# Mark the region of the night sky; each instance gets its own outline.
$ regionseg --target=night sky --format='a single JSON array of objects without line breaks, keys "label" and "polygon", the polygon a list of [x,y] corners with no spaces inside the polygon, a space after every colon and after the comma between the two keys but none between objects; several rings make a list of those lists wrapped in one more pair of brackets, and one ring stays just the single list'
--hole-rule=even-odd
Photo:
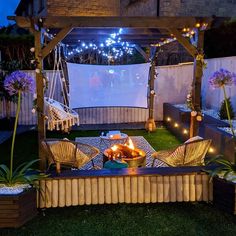
[{"label": "night sky", "polygon": [[10,23],[12,24],[15,22],[13,21],[9,21],[7,20],[7,16],[11,16],[14,15],[14,12],[17,6],[20,1],[21,0],[0,0],[0,26],[6,26]]}]

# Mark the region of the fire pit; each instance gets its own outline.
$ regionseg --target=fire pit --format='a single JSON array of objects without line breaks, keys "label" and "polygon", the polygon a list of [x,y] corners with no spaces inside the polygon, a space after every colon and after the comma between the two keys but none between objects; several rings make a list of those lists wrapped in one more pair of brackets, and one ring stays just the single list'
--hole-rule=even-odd
[{"label": "fire pit", "polygon": [[130,168],[131,167],[142,167],[146,166],[146,153],[142,150],[134,147],[134,146],[131,139],[128,139],[127,143],[123,144],[116,144],[109,148],[104,151],[103,159],[103,163],[104,163],[109,160],[121,159],[122,160],[127,162]]}]

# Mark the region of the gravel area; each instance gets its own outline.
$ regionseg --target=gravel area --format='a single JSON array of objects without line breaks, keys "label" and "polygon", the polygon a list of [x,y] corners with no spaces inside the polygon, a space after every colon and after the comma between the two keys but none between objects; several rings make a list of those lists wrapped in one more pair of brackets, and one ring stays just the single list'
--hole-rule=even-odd
[{"label": "gravel area", "polygon": [[31,185],[27,184],[20,184],[13,186],[10,187],[3,184],[0,184],[0,194],[3,195],[15,195],[21,193],[26,189],[29,188],[31,188]]}]

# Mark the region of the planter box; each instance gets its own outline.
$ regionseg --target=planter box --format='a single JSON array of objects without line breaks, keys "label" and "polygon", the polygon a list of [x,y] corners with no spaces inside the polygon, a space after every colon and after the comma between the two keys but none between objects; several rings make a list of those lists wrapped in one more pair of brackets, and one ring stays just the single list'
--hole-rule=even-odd
[{"label": "planter box", "polygon": [[226,122],[219,119],[217,119],[213,117],[206,114],[204,114],[204,118],[203,121],[204,125],[209,125],[221,127],[229,127],[229,124]]},{"label": "planter box", "polygon": [[[187,140],[189,135],[188,134],[184,134],[183,131],[185,129],[189,130],[190,118],[190,112],[184,111],[179,108],[174,106],[173,104],[165,103],[163,105],[163,120],[166,127],[169,130],[183,142]],[[178,126],[177,128],[173,125],[177,122]],[[168,119],[169,118],[172,120],[168,121]]]},{"label": "planter box", "polygon": [[37,213],[36,193],[36,189],[30,189],[32,190],[25,191],[17,195],[0,195],[0,228],[12,228],[12,227],[16,228],[21,226],[34,217]]},{"label": "planter box", "polygon": [[234,142],[230,134],[226,132],[223,130],[218,129],[216,126],[212,125],[206,125],[205,128],[204,134],[204,138],[212,139],[212,146],[215,150],[216,151],[212,154],[215,156],[217,154],[221,154],[225,157],[224,158],[232,162],[234,161]]},{"label": "planter box", "polygon": [[229,182],[223,179],[218,178],[214,178],[213,181],[213,205],[222,210],[232,214],[236,214],[236,184],[231,182]]}]

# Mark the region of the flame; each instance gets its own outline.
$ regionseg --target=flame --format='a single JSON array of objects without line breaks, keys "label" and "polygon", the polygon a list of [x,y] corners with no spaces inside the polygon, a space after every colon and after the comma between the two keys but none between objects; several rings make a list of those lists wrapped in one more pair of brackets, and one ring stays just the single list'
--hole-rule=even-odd
[{"label": "flame", "polygon": [[124,145],[126,146],[133,150],[135,149],[134,145],[131,139],[129,138],[126,144]]},{"label": "flame", "polygon": [[111,147],[112,151],[115,151],[119,148],[115,145]]}]

